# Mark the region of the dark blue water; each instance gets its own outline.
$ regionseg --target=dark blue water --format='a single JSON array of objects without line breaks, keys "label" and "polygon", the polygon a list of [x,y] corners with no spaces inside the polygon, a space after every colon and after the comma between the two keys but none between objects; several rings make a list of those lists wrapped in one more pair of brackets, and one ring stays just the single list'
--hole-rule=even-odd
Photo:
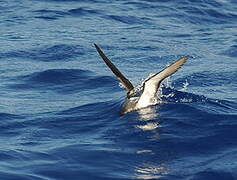
[{"label": "dark blue water", "polygon": [[[126,0],[122,1],[102,0],[0,0],[0,145],[0,180],[90,180],[147,179],[178,180],[232,180],[237,179],[237,29],[237,0],[174,0]],[[121,116],[119,112],[126,93],[98,55],[92,43],[98,43],[118,67],[135,85],[139,85],[149,74],[157,72],[182,56],[189,55],[190,59],[180,71],[164,82],[160,96],[166,103]]]}]

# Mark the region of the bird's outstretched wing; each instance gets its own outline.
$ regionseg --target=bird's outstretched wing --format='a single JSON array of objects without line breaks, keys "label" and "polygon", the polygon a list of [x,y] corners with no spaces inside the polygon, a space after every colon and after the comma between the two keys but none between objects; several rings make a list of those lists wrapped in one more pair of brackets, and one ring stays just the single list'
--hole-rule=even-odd
[{"label": "bird's outstretched wing", "polygon": [[180,69],[183,64],[189,59],[187,58],[189,57],[185,56],[161,71],[161,72],[155,74],[146,80],[143,85],[143,92],[140,98],[138,103],[143,104],[143,102],[148,102],[155,97],[158,90],[162,81],[169,76],[173,74],[179,69]]},{"label": "bird's outstretched wing", "polygon": [[121,73],[111,61],[104,53],[100,48],[98,45],[94,44],[96,48],[97,51],[106,64],[116,76],[121,82],[126,89],[128,93],[134,89],[134,88],[131,82]]}]

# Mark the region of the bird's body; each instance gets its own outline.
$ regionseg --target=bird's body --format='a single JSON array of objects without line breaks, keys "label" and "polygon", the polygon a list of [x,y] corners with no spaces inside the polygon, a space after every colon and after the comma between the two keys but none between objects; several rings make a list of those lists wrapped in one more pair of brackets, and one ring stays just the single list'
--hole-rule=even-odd
[{"label": "bird's body", "polygon": [[187,56],[180,59],[158,73],[155,74],[150,77],[143,83],[142,88],[141,90],[134,88],[132,84],[116,67],[108,58],[99,47],[95,44],[95,46],[98,52],[104,61],[121,82],[127,91],[127,96],[124,102],[121,112],[121,114],[125,114],[129,112],[133,111],[153,105],[158,104],[156,103],[162,102],[158,99],[157,94],[157,92],[159,89],[161,82],[166,78],[174,73],[186,62],[188,58]]},{"label": "bird's body", "polygon": [[120,112],[122,115],[135,110],[138,109],[137,104],[137,103],[139,99],[139,97],[134,97],[130,98],[126,98],[123,104],[121,112]]}]

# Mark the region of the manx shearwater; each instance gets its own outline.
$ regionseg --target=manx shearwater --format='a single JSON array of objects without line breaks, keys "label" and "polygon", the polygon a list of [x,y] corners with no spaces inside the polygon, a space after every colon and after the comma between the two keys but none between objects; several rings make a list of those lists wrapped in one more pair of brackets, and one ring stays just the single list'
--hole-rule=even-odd
[{"label": "manx shearwater", "polygon": [[104,53],[98,45],[94,44],[99,54],[106,64],[116,76],[120,81],[127,91],[127,96],[123,105],[121,112],[122,115],[132,111],[138,110],[149,106],[154,105],[160,102],[158,96],[157,98],[157,93],[161,84],[162,81],[166,78],[173,74],[188,60],[188,56],[186,56],[180,59],[167,67],[161,71],[149,77],[143,82],[142,87],[141,89],[135,88],[132,84],[118,69]]}]

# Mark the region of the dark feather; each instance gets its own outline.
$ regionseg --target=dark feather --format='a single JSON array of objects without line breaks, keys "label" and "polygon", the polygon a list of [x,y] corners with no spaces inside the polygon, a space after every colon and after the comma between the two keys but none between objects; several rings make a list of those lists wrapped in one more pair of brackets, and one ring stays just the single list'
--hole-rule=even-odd
[{"label": "dark feather", "polygon": [[123,75],[109,59],[100,48],[98,45],[94,44],[96,48],[97,51],[106,64],[116,76],[121,82],[124,86],[128,92],[128,93],[134,89],[134,88],[131,82]]}]

